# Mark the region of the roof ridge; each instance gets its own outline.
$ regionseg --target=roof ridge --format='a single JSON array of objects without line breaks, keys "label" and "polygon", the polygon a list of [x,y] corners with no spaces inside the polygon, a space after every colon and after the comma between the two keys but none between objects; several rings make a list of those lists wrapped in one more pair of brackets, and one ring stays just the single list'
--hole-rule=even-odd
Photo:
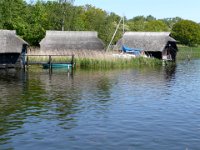
[{"label": "roof ridge", "polygon": [[133,35],[138,36],[169,36],[170,34],[170,32],[126,32],[125,31],[124,36],[129,36]]}]

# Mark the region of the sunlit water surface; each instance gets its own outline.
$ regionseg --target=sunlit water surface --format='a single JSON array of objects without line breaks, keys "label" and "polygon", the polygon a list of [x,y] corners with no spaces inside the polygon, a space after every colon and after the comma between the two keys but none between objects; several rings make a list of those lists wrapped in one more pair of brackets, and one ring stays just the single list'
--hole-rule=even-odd
[{"label": "sunlit water surface", "polygon": [[115,149],[161,150],[165,149],[176,150],[196,150],[200,149],[200,60],[193,60],[188,62],[185,61],[177,62],[176,66],[161,67],[155,68],[138,68],[118,70],[96,71],[75,71],[74,74],[70,74],[65,71],[54,70],[52,75],[48,75],[48,70],[30,70],[25,73],[12,70],[7,71],[0,70],[0,149],[30,150],[41,149],[47,150],[68,149],[100,150]]}]

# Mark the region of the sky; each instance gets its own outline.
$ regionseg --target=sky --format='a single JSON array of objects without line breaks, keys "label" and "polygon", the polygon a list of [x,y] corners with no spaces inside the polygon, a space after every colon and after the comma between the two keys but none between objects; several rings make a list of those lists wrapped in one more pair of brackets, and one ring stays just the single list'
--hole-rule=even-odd
[{"label": "sky", "polygon": [[89,4],[98,8],[100,8],[108,12],[113,12],[121,16],[125,15],[128,18],[126,19],[130,19],[136,16],[146,16],[151,15],[158,19],[169,18],[176,17],[180,17],[184,19],[192,20],[198,23],[200,23],[200,0],[75,0],[75,1],[74,5],[78,6],[82,5]]}]

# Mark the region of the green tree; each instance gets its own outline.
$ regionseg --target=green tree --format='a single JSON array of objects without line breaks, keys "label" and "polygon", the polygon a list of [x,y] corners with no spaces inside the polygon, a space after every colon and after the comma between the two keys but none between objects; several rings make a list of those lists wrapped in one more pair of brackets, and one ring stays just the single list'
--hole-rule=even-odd
[{"label": "green tree", "polygon": [[132,22],[137,21],[145,22],[146,20],[147,19],[143,16],[138,16],[134,17],[128,21],[134,21]]},{"label": "green tree", "polygon": [[160,20],[153,20],[148,22],[145,24],[145,31],[162,32],[160,31],[169,31],[169,30],[168,26],[162,21]]},{"label": "green tree", "polygon": [[195,22],[188,20],[182,20],[178,22],[173,26],[171,34],[172,36],[173,37],[182,44],[190,46],[194,46],[198,44],[200,44],[200,25]]},{"label": "green tree", "polygon": [[25,2],[22,0],[0,0],[0,13],[1,21],[0,26],[4,29],[17,30],[18,32],[22,32],[23,29],[24,31],[25,26],[24,26],[26,23],[24,19],[23,19],[26,14],[26,2]]},{"label": "green tree", "polygon": [[74,12],[72,21],[71,30],[78,31],[82,31],[86,30],[85,23],[86,17],[84,9],[84,7],[80,6],[78,7],[76,7],[74,8]]},{"label": "green tree", "polygon": [[3,10],[2,5],[3,7],[3,1],[0,0],[0,29],[4,28],[3,27],[3,21],[2,23],[3,15]]},{"label": "green tree", "polygon": [[28,24],[28,26],[25,33],[25,40],[26,40],[32,45],[38,45],[41,39],[44,37],[46,29],[48,29],[48,22],[47,15],[48,15],[44,6],[44,3],[40,1],[37,2],[37,3],[33,5],[29,5],[28,8],[28,12],[25,18]]},{"label": "green tree", "polygon": [[131,19],[127,21],[127,24],[130,31],[144,31],[145,24],[146,22],[146,18],[143,16],[137,16],[135,17],[134,17]]},{"label": "green tree", "polygon": [[172,18],[167,18],[161,19],[168,27],[170,30],[171,30],[174,24],[182,20],[183,19],[179,17],[176,17]]},{"label": "green tree", "polygon": [[[111,14],[107,15],[106,20],[105,18],[104,22],[101,27],[99,32],[102,33],[99,36],[104,42],[107,46],[109,44],[112,37],[115,31],[120,19],[122,18],[120,17],[114,13],[109,13]],[[122,35],[122,26],[120,26],[120,27],[116,34],[114,38],[113,43],[110,44],[115,44]]]},{"label": "green tree", "polygon": [[149,15],[146,17],[146,21],[152,21],[157,19],[151,15]]}]

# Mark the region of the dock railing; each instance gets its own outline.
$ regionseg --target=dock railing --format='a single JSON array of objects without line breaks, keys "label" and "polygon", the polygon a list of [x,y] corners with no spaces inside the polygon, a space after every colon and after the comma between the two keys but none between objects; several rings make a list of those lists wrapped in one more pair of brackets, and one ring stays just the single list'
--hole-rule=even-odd
[{"label": "dock railing", "polygon": [[67,64],[71,65],[72,69],[74,69],[75,65],[75,56],[73,55],[26,55],[28,54],[22,56],[22,58],[23,68],[27,68],[30,65],[41,65],[48,64],[49,66],[49,70],[52,70],[52,65],[55,64]]}]

